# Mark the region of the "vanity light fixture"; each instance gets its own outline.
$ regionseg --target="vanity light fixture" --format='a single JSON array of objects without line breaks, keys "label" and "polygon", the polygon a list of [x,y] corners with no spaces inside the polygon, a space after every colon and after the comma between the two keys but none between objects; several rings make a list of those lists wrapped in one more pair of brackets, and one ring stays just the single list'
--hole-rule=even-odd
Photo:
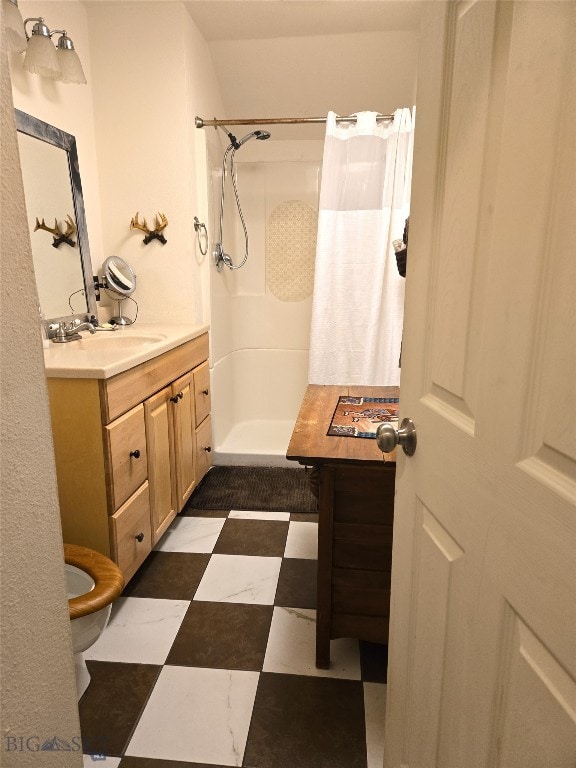
[{"label": "vanity light fixture", "polygon": [[[74,48],[74,44],[67,34],[66,30],[57,30],[51,31],[42,17],[27,18],[24,22],[25,37],[28,42],[23,65],[27,71],[47,78],[67,83],[85,84],[86,80],[79,58]],[[30,36],[26,30],[26,25],[30,22],[34,22]],[[61,34],[55,47],[52,41],[52,35]]]},{"label": "vanity light fixture", "polygon": [[86,84],[86,79],[79,57],[75,50],[73,42],[67,35],[66,30],[55,30],[51,34],[61,34],[56,46],[57,57],[61,72],[60,81],[65,83]]},{"label": "vanity light fixture", "polygon": [[24,28],[24,23],[18,5],[17,0],[2,0],[2,9],[4,18],[5,36],[7,50],[18,53],[25,52],[27,45],[27,39]]},{"label": "vanity light fixture", "polygon": [[51,40],[51,34],[50,30],[41,16],[36,18],[27,18],[24,23],[25,31],[26,25],[30,22],[35,22],[30,36],[26,31],[26,36],[28,40],[28,44],[23,64],[25,70],[31,73],[39,75],[43,77],[56,80],[60,77],[60,69],[55,48]]}]

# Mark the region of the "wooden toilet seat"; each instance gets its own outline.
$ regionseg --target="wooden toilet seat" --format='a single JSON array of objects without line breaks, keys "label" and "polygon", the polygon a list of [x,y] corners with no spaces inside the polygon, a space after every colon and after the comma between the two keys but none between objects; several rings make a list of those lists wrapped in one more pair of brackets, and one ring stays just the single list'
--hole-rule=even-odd
[{"label": "wooden toilet seat", "polygon": [[107,557],[91,549],[77,545],[64,543],[64,557],[67,564],[74,566],[87,573],[95,581],[95,586],[91,591],[73,598],[69,599],[69,611],[70,619],[78,618],[95,612],[110,604],[115,598],[119,596],[124,586],[124,578],[118,566]]}]

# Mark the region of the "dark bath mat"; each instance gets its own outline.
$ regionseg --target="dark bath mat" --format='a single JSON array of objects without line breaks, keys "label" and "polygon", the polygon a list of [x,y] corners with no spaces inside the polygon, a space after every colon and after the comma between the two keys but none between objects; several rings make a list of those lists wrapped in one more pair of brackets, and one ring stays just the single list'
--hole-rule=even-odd
[{"label": "dark bath mat", "polygon": [[318,505],[309,485],[310,473],[303,468],[263,467],[241,466],[217,466],[211,468],[191,497],[186,506],[190,508],[205,509],[299,512],[315,512]]}]

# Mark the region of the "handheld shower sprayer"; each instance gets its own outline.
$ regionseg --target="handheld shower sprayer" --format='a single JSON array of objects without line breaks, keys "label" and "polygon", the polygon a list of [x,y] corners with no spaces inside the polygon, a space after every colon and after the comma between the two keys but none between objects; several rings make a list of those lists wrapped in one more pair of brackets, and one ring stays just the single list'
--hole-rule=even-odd
[{"label": "handheld shower sprayer", "polygon": [[[224,264],[230,269],[238,269],[246,263],[248,256],[248,234],[240,202],[237,185],[237,176],[234,164],[235,152],[251,139],[264,140],[269,139],[271,135],[268,131],[256,130],[246,135],[239,140],[224,126],[220,126],[229,138],[230,143],[224,154],[222,168],[222,178],[218,240],[214,245],[213,254],[217,270],[221,271]],[[231,256],[223,251],[223,224],[225,189],[228,156],[230,153],[230,172],[236,203],[244,234],[245,244],[245,253],[242,262],[235,266]]]},{"label": "handheld shower sprayer", "polygon": [[252,138],[256,138],[258,140],[264,140],[269,139],[271,135],[268,131],[257,130],[250,133],[243,137],[234,148],[236,150],[242,146],[245,143]]}]

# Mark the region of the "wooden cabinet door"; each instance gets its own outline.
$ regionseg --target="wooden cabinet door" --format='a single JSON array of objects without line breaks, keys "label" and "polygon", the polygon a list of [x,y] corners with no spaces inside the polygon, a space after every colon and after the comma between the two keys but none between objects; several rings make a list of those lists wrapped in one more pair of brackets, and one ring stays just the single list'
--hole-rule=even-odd
[{"label": "wooden cabinet door", "polygon": [[212,448],[211,417],[207,416],[196,430],[196,483],[199,483],[212,465],[212,459],[213,455]]},{"label": "wooden cabinet door", "polygon": [[194,369],[194,384],[196,419],[196,426],[199,426],[209,414],[211,409],[210,374],[208,360]]},{"label": "wooden cabinet door", "polygon": [[195,472],[195,417],[193,373],[189,372],[175,381],[171,386],[171,400],[173,417],[176,490],[177,494],[176,501],[177,510],[180,511],[191,494],[195,486],[196,481]]},{"label": "wooden cabinet door", "polygon": [[117,510],[147,478],[147,466],[146,443],[144,420],[144,411],[141,404],[134,408],[105,427],[104,431],[107,447],[108,464],[107,469],[110,486],[110,502],[111,512]]},{"label": "wooden cabinet door", "polygon": [[175,464],[172,410],[174,406],[170,399],[172,395],[172,387],[167,387],[144,402],[145,411],[146,433],[148,456],[148,474],[149,480],[152,535],[153,543],[157,542],[177,513],[176,504],[177,492],[176,487]]}]

